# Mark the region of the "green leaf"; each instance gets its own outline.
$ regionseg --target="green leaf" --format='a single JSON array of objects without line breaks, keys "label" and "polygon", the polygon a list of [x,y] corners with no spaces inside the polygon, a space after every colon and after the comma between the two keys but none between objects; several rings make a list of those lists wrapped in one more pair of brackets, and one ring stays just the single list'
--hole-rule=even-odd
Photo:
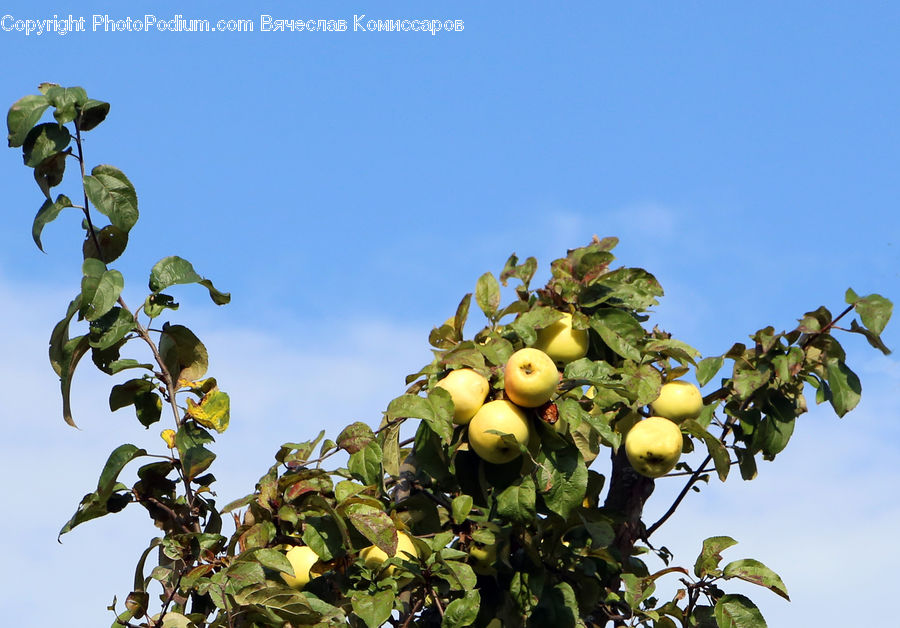
[{"label": "green leaf", "polygon": [[80,108],[80,112],[76,124],[82,131],[89,131],[101,124],[108,114],[110,107],[109,103],[92,99],[88,99]]},{"label": "green leaf", "polygon": [[733,380],[735,389],[742,399],[747,399],[757,390],[768,383],[772,375],[771,369],[765,364],[760,364],[757,369],[749,368],[735,368]]},{"label": "green leaf", "polygon": [[472,496],[463,494],[454,498],[452,502],[452,515],[453,521],[457,524],[461,524],[467,521],[473,505],[473,500]]},{"label": "green leaf", "polygon": [[368,485],[380,485],[383,477],[383,469],[382,464],[383,452],[378,442],[373,440],[364,448],[350,455],[348,462],[348,468],[354,477]]},{"label": "green leaf", "polygon": [[[88,234],[82,246],[83,258],[96,258],[107,264],[120,257],[127,247],[128,239],[128,233],[123,231],[114,225],[108,225],[100,230],[95,232],[96,240]],[[99,242],[99,250],[97,245]]]},{"label": "green leaf", "polygon": [[859,300],[854,304],[854,308],[860,317],[862,324],[868,329],[878,336],[880,336],[891,317],[892,313],[892,302],[878,294],[871,294]]},{"label": "green leaf", "polygon": [[766,628],[767,624],[758,608],[746,596],[735,594],[727,594],[717,601],[714,612],[717,624],[721,628]]},{"label": "green leaf", "polygon": [[376,438],[372,430],[367,424],[360,422],[356,422],[343,429],[337,438],[337,445],[351,454],[353,454],[365,448],[371,442]]},{"label": "green leaf", "polygon": [[143,308],[145,313],[152,319],[160,316],[165,309],[178,310],[179,304],[169,295],[161,293],[152,293],[145,300]]},{"label": "green leaf", "polygon": [[60,184],[64,177],[66,162],[68,155],[68,151],[62,151],[48,157],[41,162],[34,170],[33,175],[36,182],[47,199],[51,199],[50,189]]},{"label": "green leaf", "polygon": [[110,455],[100,475],[96,491],[85,496],[82,500],[75,514],[63,527],[59,532],[60,536],[68,532],[78,525],[87,521],[121,509],[117,503],[114,507],[118,510],[110,510],[109,504],[114,492],[126,488],[117,482],[118,475],[127,464],[136,458],[147,455],[146,451],[131,444],[123,444],[116,448]]},{"label": "green leaf", "polygon": [[640,604],[650,596],[656,589],[654,578],[643,578],[630,573],[623,573],[621,577],[625,588],[625,600],[630,607],[636,610],[640,608]]},{"label": "green leaf", "polygon": [[176,256],[170,256],[162,259],[154,265],[151,271],[149,282],[149,287],[152,292],[157,293],[173,285],[196,283],[201,285],[207,289],[213,302],[219,306],[230,302],[230,294],[221,292],[215,288],[211,281],[202,277],[196,273],[191,263],[184,259]]},{"label": "green leaf", "polygon": [[424,420],[435,433],[439,435],[445,444],[450,444],[453,432],[452,413],[452,402],[448,392],[441,388],[437,388],[429,392],[428,399],[415,395],[407,394],[396,398],[390,402],[386,411],[386,417],[391,420],[403,418],[418,418]]},{"label": "green leaf", "polygon": [[717,474],[720,480],[724,482],[728,475],[730,468],[730,457],[728,451],[725,447],[714,435],[710,433],[702,426],[694,420],[689,419],[680,423],[681,430],[689,434],[702,440],[713,460]]},{"label": "green leaf", "polygon": [[35,243],[42,252],[43,250],[41,236],[44,227],[51,222],[56,219],[62,210],[68,207],[73,207],[72,203],[67,196],[60,194],[54,203],[47,199],[38,211],[34,219],[32,227],[32,236]]},{"label": "green leaf", "polygon": [[737,544],[737,541],[727,536],[715,536],[704,540],[701,552],[695,563],[694,572],[697,577],[703,577],[708,574],[716,572],[718,566],[722,559],[720,552]]},{"label": "green leaf", "polygon": [[587,468],[577,448],[572,447],[555,451],[542,451],[537,460],[538,464],[538,485],[543,499],[549,509],[566,520],[573,510],[581,506],[585,496],[588,478]]},{"label": "green leaf", "polygon": [[275,571],[284,572],[291,574],[294,573],[292,565],[282,551],[272,548],[260,548],[252,552],[252,558],[259,562],[262,566]]},{"label": "green leaf", "polygon": [[352,524],[363,536],[389,556],[394,556],[397,552],[397,529],[390,517],[381,510],[371,505],[362,503],[352,503],[346,507],[347,516]]},{"label": "green leaf", "polygon": [[463,598],[458,598],[449,603],[445,609],[441,624],[441,628],[459,628],[472,625],[477,617],[481,601],[479,590],[470,590],[465,592]]},{"label": "green leaf", "polygon": [[828,384],[831,390],[830,402],[838,416],[842,417],[850,411],[854,409],[861,399],[861,383],[858,377],[842,360],[830,359],[827,363],[826,371]]},{"label": "green leaf", "polygon": [[518,257],[513,253],[508,259],[500,276],[500,280],[505,287],[509,278],[518,278],[522,283],[523,292],[527,292],[529,284],[537,268],[537,260],[533,257],[528,257],[522,264],[518,264]]},{"label": "green leaf", "polygon": [[163,325],[159,346],[159,352],[170,374],[175,381],[181,380],[192,381],[202,378],[208,370],[208,353],[206,348],[198,338],[186,327],[179,325],[171,325],[167,323]]},{"label": "green leaf", "polygon": [[500,286],[493,274],[489,272],[482,275],[477,281],[475,293],[475,298],[477,303],[488,319],[492,320],[498,309],[500,304]]},{"label": "green leaf", "polygon": [[542,306],[538,306],[533,309],[524,313],[515,319],[509,326],[524,341],[526,345],[533,345],[537,338],[536,330],[544,328],[561,319],[562,313],[552,308]]},{"label": "green leaf", "polygon": [[881,351],[884,355],[888,355],[892,352],[884,343],[879,336],[862,326],[854,319],[851,321],[850,332],[857,333],[863,335],[871,346]]},{"label": "green leaf", "polygon": [[71,387],[73,375],[76,368],[81,359],[87,352],[89,348],[89,340],[87,335],[74,338],[66,342],[62,350],[63,357],[62,366],[63,364],[62,372],[60,376],[61,390],[63,405],[63,417],[66,423],[73,427],[76,427],[72,416],[71,405]]},{"label": "green leaf", "polygon": [[87,95],[84,89],[80,87],[76,87],[66,88],[55,85],[45,91],[44,94],[55,108],[54,117],[60,125],[73,121],[76,116],[76,106],[81,106],[88,100]]},{"label": "green leaf", "polygon": [[137,221],[139,216],[137,194],[132,184],[120,170],[110,165],[99,165],[92,169],[91,174],[84,177],[84,188],[89,200],[93,203],[98,211],[109,218],[112,224],[127,233]]},{"label": "green leaf", "polygon": [[23,159],[26,166],[36,168],[45,160],[64,150],[70,142],[71,137],[67,127],[54,123],[46,123],[35,126],[29,133],[23,145]]},{"label": "green leaf", "polygon": [[716,357],[709,357],[702,360],[697,364],[696,375],[698,382],[701,387],[706,385],[718,372],[721,368],[724,362],[724,358],[721,356]]},{"label": "green leaf", "polygon": [[790,601],[785,584],[777,574],[762,563],[753,559],[741,559],[727,564],[723,570],[723,575],[726,579],[737,578],[769,589],[786,600]]},{"label": "green leaf", "polygon": [[50,105],[49,99],[43,95],[27,95],[14,103],[9,110],[7,115],[8,143],[10,148],[22,146],[29,133],[39,120]]},{"label": "green leaf", "polygon": [[182,459],[182,467],[188,480],[192,480],[210,467],[216,456],[213,452],[201,446],[196,446],[188,449],[185,453]]},{"label": "green leaf", "polygon": [[524,476],[505,489],[496,497],[497,507],[497,513],[501,516],[521,523],[534,522],[536,515],[536,488],[533,479],[529,476]]},{"label": "green leaf", "polygon": [[379,628],[387,622],[393,610],[395,595],[392,590],[385,590],[372,594],[362,591],[356,592],[351,598],[351,603],[354,613],[370,628]]},{"label": "green leaf", "polygon": [[306,516],[304,523],[302,537],[305,543],[311,547],[322,560],[327,561],[332,560],[335,556],[345,553],[342,544],[343,538],[339,527],[331,516]]},{"label": "green leaf", "polygon": [[118,270],[106,270],[105,265],[99,260],[90,258],[83,261],[83,268],[81,310],[82,315],[89,321],[95,321],[109,312],[117,302],[124,286],[124,278]]},{"label": "green leaf", "polygon": [[624,310],[614,309],[601,309],[591,315],[590,320],[591,327],[601,338],[610,349],[622,357],[639,362],[641,358],[641,354],[636,345],[643,337],[644,331],[639,322],[630,314]]},{"label": "green leaf", "polygon": [[109,312],[92,322],[90,328],[89,342],[91,347],[101,350],[109,349],[121,340],[134,329],[135,323],[133,315],[121,307],[113,307]]}]

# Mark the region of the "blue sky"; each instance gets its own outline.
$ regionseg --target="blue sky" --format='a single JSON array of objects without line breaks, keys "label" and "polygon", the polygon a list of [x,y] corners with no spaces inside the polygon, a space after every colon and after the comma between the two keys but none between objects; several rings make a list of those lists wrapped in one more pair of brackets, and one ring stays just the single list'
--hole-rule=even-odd
[{"label": "blue sky", "polygon": [[[357,420],[377,421],[387,402],[403,390],[403,377],[428,361],[427,332],[449,315],[482,272],[499,272],[510,252],[538,257],[544,278],[550,261],[595,235],[620,237],[619,262],[654,271],[667,293],[653,321],[712,356],[764,325],[789,328],[802,313],[823,304],[838,311],[847,287],[900,299],[900,181],[895,172],[900,159],[900,9],[886,3],[832,3],[390,2],[306,2],[298,3],[93,3],[76,5],[8,2],[0,12],[19,20],[84,15],[89,32],[38,36],[0,30],[1,102],[7,106],[45,81],[84,86],[92,97],[113,103],[109,119],[88,137],[86,159],[119,166],[137,187],[142,212],[127,253],[116,265],[126,276],[126,300],[142,301],[148,269],[163,255],[179,254],[234,296],[231,306],[214,308],[199,289],[183,288],[174,322],[188,323],[211,349],[211,371],[233,397],[232,429],[219,439],[219,494],[223,502],[243,494],[266,469],[277,445]],[[137,510],[80,528],[56,545],[55,533],[95,481],[104,455],[122,441],[157,447],[157,428],[143,433],[130,417],[105,411],[109,380],[86,370],[76,379],[77,432],[60,421],[56,383],[45,357],[46,338],[80,282],[77,215],[64,215],[44,231],[45,256],[30,241],[30,226],[41,196],[16,150],[0,153],[5,228],[0,233],[1,371],[12,395],[1,414],[8,439],[0,447],[7,507],[17,513],[0,524],[0,543],[23,575],[1,588],[0,615],[39,627],[46,597],[77,628],[111,620],[105,608],[114,593],[124,599],[137,555],[154,533]],[[865,578],[890,585],[899,551],[866,545],[900,523],[900,510],[889,499],[899,478],[896,397],[900,364],[851,337],[845,344],[865,389],[859,411],[840,421],[825,407],[803,417],[791,447],[753,483],[730,482],[691,497],[674,520],[656,534],[689,565],[706,535],[730,534],[741,542],[726,557],[756,557],[781,573],[795,602],[789,604],[762,590],[754,595],[772,626],[833,624],[831,603],[847,597],[848,573],[862,562],[878,573]],[[139,18],[149,12],[163,19],[251,19],[254,33],[90,32],[92,14]],[[353,16],[369,19],[455,19],[466,25],[461,33],[352,32]],[[258,32],[262,16],[348,20],[349,32]],[[648,510],[665,511],[671,486],[658,488]],[[889,347],[900,347],[897,321],[884,334]],[[65,574],[59,588],[48,589],[47,572]]]}]

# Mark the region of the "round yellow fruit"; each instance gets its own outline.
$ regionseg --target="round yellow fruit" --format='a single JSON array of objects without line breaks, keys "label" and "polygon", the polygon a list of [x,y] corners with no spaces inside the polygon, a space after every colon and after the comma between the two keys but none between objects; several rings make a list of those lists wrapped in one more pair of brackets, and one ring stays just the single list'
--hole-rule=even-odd
[{"label": "round yellow fruit", "polygon": [[[390,558],[385,552],[376,546],[372,545],[365,548],[361,551],[360,555],[363,559],[367,568],[375,570]],[[397,552],[391,558],[395,556],[409,560],[411,555],[414,559],[418,557],[417,551],[413,542],[408,534],[398,530],[398,535]],[[386,575],[392,575],[395,570],[395,566],[391,565],[386,571]]]},{"label": "round yellow fruit", "polygon": [[538,407],[550,400],[557,388],[560,377],[553,359],[543,351],[533,348],[523,348],[513,353],[508,360],[504,369],[504,386],[507,397],[514,403],[523,407]]},{"label": "round yellow fruit", "polygon": [[477,455],[488,462],[499,464],[509,462],[520,456],[521,452],[515,445],[505,442],[501,436],[490,432],[492,430],[512,435],[518,443],[528,444],[532,432],[528,418],[520,408],[508,400],[495,400],[484,404],[473,417],[468,426],[468,437],[469,445]]},{"label": "round yellow fruit", "polygon": [[453,423],[461,425],[467,424],[483,404],[489,390],[489,382],[484,376],[472,369],[462,368],[451,372],[439,381],[436,385],[446,390],[450,395],[454,405]]},{"label": "round yellow fruit", "polygon": [[286,556],[294,571],[293,576],[285,572],[281,572],[281,577],[289,587],[297,590],[301,590],[312,580],[311,569],[319,559],[318,555],[308,546],[295,546],[286,551]]},{"label": "round yellow fruit", "polygon": [[652,478],[656,478],[666,474],[674,468],[678,462],[682,451],[683,439],[679,425],[666,418],[653,416],[636,423],[628,432],[625,439],[625,448],[627,457],[633,468],[642,475]]},{"label": "round yellow fruit", "polygon": [[533,347],[541,350],[548,354],[552,359],[558,362],[567,363],[585,357],[587,353],[589,344],[589,335],[587,330],[577,330],[572,327],[572,315],[564,312],[562,318],[545,328],[538,330],[538,338]]},{"label": "round yellow fruit", "polygon": [[696,419],[703,409],[703,400],[699,389],[693,383],[682,381],[673,381],[662,385],[658,398],[649,405],[653,414],[678,422],[688,419]]}]

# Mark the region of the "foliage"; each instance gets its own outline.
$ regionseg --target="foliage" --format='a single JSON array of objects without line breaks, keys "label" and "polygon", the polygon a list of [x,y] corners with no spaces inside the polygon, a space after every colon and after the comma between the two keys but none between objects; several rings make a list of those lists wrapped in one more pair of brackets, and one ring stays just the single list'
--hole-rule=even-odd
[{"label": "foliage", "polygon": [[[428,335],[435,359],[405,379],[408,389],[388,405],[377,428],[354,422],[335,437],[283,444],[251,493],[220,508],[211,495],[214,433],[225,433],[229,424],[229,397],[207,373],[208,353],[200,338],[185,325],[153,320],[174,317],[178,306],[168,289],[180,284],[200,284],[220,306],[230,299],[182,258],[165,256],[150,271],[147,299],[135,309],[123,301],[124,275],[109,266],[123,253],[139,216],[137,194],[127,175],[109,164],[86,170],[82,135],[104,122],[110,105],[89,98],[84,89],[45,84],[13,105],[7,117],[10,147],[19,147],[44,197],[31,232],[40,249],[43,229],[69,207],[85,215],[81,288],[50,335],[50,363],[60,378],[64,421],[74,426],[69,397],[73,373],[85,356],[108,375],[136,374],[111,386],[110,410],[130,408],[145,429],[169,416],[158,454],[125,443],[109,454],[95,490],[85,496],[61,532],[135,504],[145,509],[160,532],[138,559],[133,588],[112,625],[166,627],[379,625],[410,626],[557,626],[758,627],[766,624],[752,600],[719,588],[733,578],[757,584],[788,600],[786,585],[757,559],[732,560],[723,566],[721,553],[737,542],[726,536],[706,539],[692,569],[672,565],[652,574],[641,556],[651,551],[669,564],[672,555],[649,539],[699,483],[713,473],[724,483],[735,465],[744,481],[755,478],[759,461],[773,461],[789,444],[797,418],[807,410],[806,390],[842,417],[859,403],[861,388],[833,331],[861,334],[874,348],[888,352],[880,337],[893,308],[884,297],[846,292],[847,307],[835,316],[824,306],[802,315],[796,328],[782,333],[766,326],[720,355],[701,358],[697,350],[656,327],[648,329],[649,311],[664,291],[652,274],[640,268],[612,268],[616,238],[596,239],[551,263],[552,276],[544,287],[531,288],[538,261],[510,256],[498,278],[486,272],[448,320]],[[504,366],[512,352],[535,343],[541,330],[559,320],[562,312],[572,313],[573,328],[589,332],[588,356],[561,366],[559,390],[549,404],[527,411],[535,437],[514,461],[500,465],[484,462],[468,447],[466,426],[454,424],[452,395],[435,383],[453,369],[471,368],[490,380],[489,398],[504,398]],[[692,372],[702,387],[719,380],[705,396],[702,415],[681,423],[686,452],[698,447],[708,455],[696,469],[682,461],[671,475],[687,477],[681,493],[661,520],[646,526],[640,516],[655,483],[632,470],[621,446],[629,428],[644,415],[663,384]],[[281,575],[295,573],[284,552],[293,545],[308,545],[318,557],[308,586],[290,589]],[[70,158],[80,167],[81,192],[53,197],[51,190],[61,185]],[[470,338],[465,335],[473,296],[487,323]],[[676,578],[680,584],[673,600],[653,596],[660,578]],[[121,357],[125,346],[136,341],[147,349],[145,360]],[[118,481],[122,469],[140,463],[133,487]],[[410,534],[416,551],[397,552],[399,532]],[[515,300],[503,306],[500,289],[513,280]],[[415,437],[401,442],[401,424],[414,422]],[[347,466],[329,469],[322,465],[340,452]],[[855,313],[856,317],[845,330],[837,322]],[[372,545],[393,558],[379,562]],[[49,108],[56,121],[39,123]]]}]

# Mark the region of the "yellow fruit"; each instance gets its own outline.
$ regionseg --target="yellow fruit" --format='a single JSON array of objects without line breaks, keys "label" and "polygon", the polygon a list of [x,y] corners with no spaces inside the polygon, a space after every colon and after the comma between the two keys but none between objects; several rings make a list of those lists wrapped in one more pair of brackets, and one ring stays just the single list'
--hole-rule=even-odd
[{"label": "yellow fruit", "polygon": [[311,569],[319,559],[315,552],[308,546],[295,546],[286,551],[286,556],[294,571],[293,576],[285,572],[280,573],[282,578],[288,586],[297,590],[302,590],[309,582],[312,578],[310,571]]},{"label": "yellow fruit", "polygon": [[439,387],[443,388],[449,392],[454,405],[454,413],[453,422],[460,425],[467,424],[483,404],[489,390],[489,381],[482,375],[470,368],[463,368],[451,372],[437,383]]},{"label": "yellow fruit", "polygon": [[505,400],[496,400],[484,404],[470,421],[468,428],[468,438],[469,444],[476,454],[488,462],[499,464],[506,463],[520,456],[520,449],[512,444],[505,442],[500,435],[488,432],[492,429],[505,434],[511,434],[519,444],[528,444],[532,432],[528,419],[524,412],[512,402]]},{"label": "yellow fruit", "polygon": [[682,381],[671,381],[662,386],[658,398],[650,404],[653,414],[678,422],[688,419],[696,419],[703,409],[703,399],[699,390],[693,383]]},{"label": "yellow fruit", "polygon": [[170,429],[166,429],[161,432],[160,436],[167,444],[168,448],[172,449],[176,447],[175,438],[176,434],[174,430]]},{"label": "yellow fruit", "polygon": [[647,477],[654,478],[664,475],[673,469],[678,462],[682,451],[683,439],[680,429],[677,424],[666,418],[653,416],[640,421],[631,428],[626,435],[625,444],[626,455],[633,468],[639,473]]},{"label": "yellow fruit", "polygon": [[[390,558],[383,550],[374,545],[363,549],[360,554],[363,559],[366,566],[373,570],[377,569]],[[408,560],[413,560],[419,556],[413,542],[408,534],[398,530],[398,536],[397,553],[390,557],[396,556]],[[385,570],[386,575],[392,575],[395,570],[395,566],[391,565]],[[409,555],[413,555],[411,559]]]},{"label": "yellow fruit", "polygon": [[560,376],[553,359],[543,351],[533,348],[523,348],[513,353],[508,360],[504,369],[504,386],[507,397],[514,403],[523,407],[538,407],[550,400],[557,388]]},{"label": "yellow fruit", "polygon": [[538,330],[538,338],[533,347],[541,350],[548,354],[555,361],[566,363],[582,358],[587,354],[589,343],[589,335],[587,330],[578,330],[572,328],[572,315],[564,312],[562,318],[545,328]]}]

